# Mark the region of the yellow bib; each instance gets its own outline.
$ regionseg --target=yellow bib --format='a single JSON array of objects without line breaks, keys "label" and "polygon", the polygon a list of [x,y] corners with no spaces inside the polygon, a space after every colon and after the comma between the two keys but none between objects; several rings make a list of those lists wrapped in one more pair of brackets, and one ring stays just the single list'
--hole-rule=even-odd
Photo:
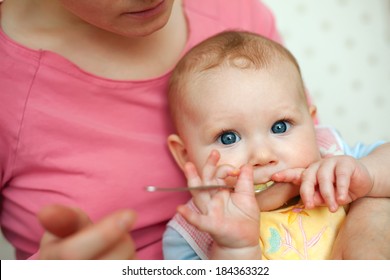
[{"label": "yellow bib", "polygon": [[333,213],[329,211],[327,207],[319,207],[310,210],[304,209],[303,204],[298,204],[292,206],[268,212],[261,212],[260,240],[263,254],[262,259],[275,259],[279,260],[286,259],[296,260],[303,259],[329,259],[334,241],[337,235],[342,222],[346,215],[344,208],[340,207],[337,212]]}]

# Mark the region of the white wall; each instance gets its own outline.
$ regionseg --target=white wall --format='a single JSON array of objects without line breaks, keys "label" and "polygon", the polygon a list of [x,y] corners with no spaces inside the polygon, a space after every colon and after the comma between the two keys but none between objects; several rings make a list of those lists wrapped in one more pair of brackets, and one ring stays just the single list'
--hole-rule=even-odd
[{"label": "white wall", "polygon": [[301,66],[305,83],[317,106],[321,124],[334,125],[351,146],[359,140],[367,144],[379,139],[390,141],[390,0],[263,0],[273,11],[286,46],[297,58]]}]

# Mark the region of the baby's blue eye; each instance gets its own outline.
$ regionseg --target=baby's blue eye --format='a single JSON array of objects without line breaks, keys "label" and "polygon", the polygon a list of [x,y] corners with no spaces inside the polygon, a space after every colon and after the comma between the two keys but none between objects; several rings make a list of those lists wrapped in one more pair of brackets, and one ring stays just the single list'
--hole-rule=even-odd
[{"label": "baby's blue eye", "polygon": [[229,131],[231,132],[226,132],[221,134],[218,139],[218,141],[224,145],[230,145],[235,143],[241,140],[241,139],[236,133]]},{"label": "baby's blue eye", "polygon": [[274,123],[271,129],[273,133],[278,134],[284,133],[290,128],[290,124],[286,121],[278,121]]}]

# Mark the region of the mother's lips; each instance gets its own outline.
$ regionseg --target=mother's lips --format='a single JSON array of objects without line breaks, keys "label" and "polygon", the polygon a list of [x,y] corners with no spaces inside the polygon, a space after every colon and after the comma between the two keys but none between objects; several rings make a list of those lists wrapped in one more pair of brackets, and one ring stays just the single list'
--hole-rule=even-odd
[{"label": "mother's lips", "polygon": [[155,5],[155,6],[140,10],[131,12],[126,13],[128,14],[132,14],[134,15],[147,13],[152,12],[152,11],[157,9],[163,4],[165,0],[164,0],[160,2]]}]

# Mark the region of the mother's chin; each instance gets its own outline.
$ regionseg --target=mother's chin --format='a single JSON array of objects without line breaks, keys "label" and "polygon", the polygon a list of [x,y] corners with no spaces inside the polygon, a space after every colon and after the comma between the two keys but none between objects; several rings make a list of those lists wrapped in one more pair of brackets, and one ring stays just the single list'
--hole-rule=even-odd
[{"label": "mother's chin", "polygon": [[287,203],[291,199],[299,195],[299,186],[288,183],[275,183],[272,187],[256,195],[257,202],[261,211],[269,211],[277,209],[281,207]]}]

